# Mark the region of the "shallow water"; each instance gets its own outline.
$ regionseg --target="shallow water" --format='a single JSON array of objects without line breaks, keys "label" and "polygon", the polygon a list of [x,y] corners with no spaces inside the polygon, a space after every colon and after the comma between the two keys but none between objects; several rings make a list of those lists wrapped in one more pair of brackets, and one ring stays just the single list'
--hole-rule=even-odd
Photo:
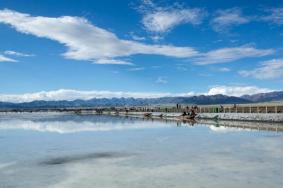
[{"label": "shallow water", "polygon": [[21,114],[0,114],[0,188],[69,188],[118,187],[141,188],[148,187],[209,188],[236,188],[240,187],[259,188],[280,188],[283,184],[283,133],[277,132],[223,127],[201,124],[180,124],[175,122],[155,121],[113,116],[79,115],[52,113],[25,113]]}]

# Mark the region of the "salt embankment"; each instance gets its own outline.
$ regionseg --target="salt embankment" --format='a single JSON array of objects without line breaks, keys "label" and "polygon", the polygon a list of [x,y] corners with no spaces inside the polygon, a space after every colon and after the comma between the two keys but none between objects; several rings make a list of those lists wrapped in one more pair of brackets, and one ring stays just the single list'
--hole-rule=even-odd
[{"label": "salt embankment", "polygon": [[[249,121],[268,122],[283,122],[283,113],[200,113],[195,117],[198,119],[206,119],[223,120],[242,121]],[[181,115],[181,113],[171,113],[157,112],[153,112],[152,115],[153,118],[161,117],[162,114],[162,118],[175,119]],[[127,112],[129,113],[124,112],[120,112],[119,115],[126,115],[130,116],[143,117],[144,112]]]},{"label": "salt embankment", "polygon": [[253,121],[272,122],[283,122],[283,114],[281,113],[199,113],[197,117],[201,119],[212,119],[227,120],[231,120],[248,121]]}]

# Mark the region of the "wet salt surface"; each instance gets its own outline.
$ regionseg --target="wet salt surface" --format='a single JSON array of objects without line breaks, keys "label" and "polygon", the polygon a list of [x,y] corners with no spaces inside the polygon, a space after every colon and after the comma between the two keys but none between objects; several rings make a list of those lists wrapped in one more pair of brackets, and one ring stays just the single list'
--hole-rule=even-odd
[{"label": "wet salt surface", "polygon": [[0,188],[35,188],[42,187],[50,188],[121,187],[185,187],[219,187],[258,187],[281,187],[283,183],[283,134],[275,132],[256,131],[247,129],[239,129],[196,124],[194,127],[187,124],[178,125],[174,122],[162,122],[119,117],[107,116],[59,114],[0,114]]}]

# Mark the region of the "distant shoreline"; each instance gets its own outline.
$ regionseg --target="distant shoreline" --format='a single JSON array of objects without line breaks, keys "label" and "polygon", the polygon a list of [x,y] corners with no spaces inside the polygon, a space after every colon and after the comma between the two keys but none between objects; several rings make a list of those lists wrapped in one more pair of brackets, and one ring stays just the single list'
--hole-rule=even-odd
[{"label": "distant shoreline", "polygon": [[[233,121],[254,122],[258,122],[283,123],[283,113],[227,113],[222,113],[197,113],[196,119],[201,120],[207,120],[220,121],[218,120],[227,121]],[[144,114],[148,112],[142,111],[116,111],[110,110],[106,111],[84,110],[67,109],[63,110],[58,110],[60,109],[54,110],[55,109],[49,110],[38,110],[40,109],[34,110],[10,110],[0,111],[1,114],[10,113],[53,113],[70,113],[78,115],[89,114],[101,114],[108,115],[127,116],[131,117],[144,118]],[[148,118],[156,119],[179,120],[179,116],[181,115],[181,112],[158,112],[149,112],[152,116]]]},{"label": "distant shoreline", "polygon": [[206,105],[197,105],[191,106],[180,104],[173,105],[169,106],[139,106],[117,107],[77,107],[63,108],[59,107],[49,108],[20,108],[0,109],[0,112],[5,113],[10,112],[17,113],[26,112],[30,113],[39,112],[68,112],[76,114],[109,114],[138,116],[142,116],[146,113],[150,113],[153,118],[171,118],[175,119],[179,117],[183,112],[189,112],[192,107],[197,115],[196,118],[199,119],[227,120],[238,121],[270,122],[283,122],[283,103],[257,103],[255,104],[240,104]]}]

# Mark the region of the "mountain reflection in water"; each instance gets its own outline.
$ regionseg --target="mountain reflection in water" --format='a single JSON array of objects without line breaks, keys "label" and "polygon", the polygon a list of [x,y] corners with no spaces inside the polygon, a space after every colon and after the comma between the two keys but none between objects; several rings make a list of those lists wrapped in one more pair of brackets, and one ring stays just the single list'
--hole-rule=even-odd
[{"label": "mountain reflection in water", "polygon": [[145,187],[149,188],[162,187],[174,187],[183,188],[192,187],[223,188],[230,187],[234,188],[243,187],[255,188],[278,187],[283,184],[283,135],[279,124],[264,124],[248,122],[231,122],[199,121],[194,124],[158,119],[154,120],[128,117],[98,115],[80,115],[52,113],[11,114],[0,114],[0,187],[7,188],[79,188],[96,187],[117,188],[121,187],[132,188]]}]

